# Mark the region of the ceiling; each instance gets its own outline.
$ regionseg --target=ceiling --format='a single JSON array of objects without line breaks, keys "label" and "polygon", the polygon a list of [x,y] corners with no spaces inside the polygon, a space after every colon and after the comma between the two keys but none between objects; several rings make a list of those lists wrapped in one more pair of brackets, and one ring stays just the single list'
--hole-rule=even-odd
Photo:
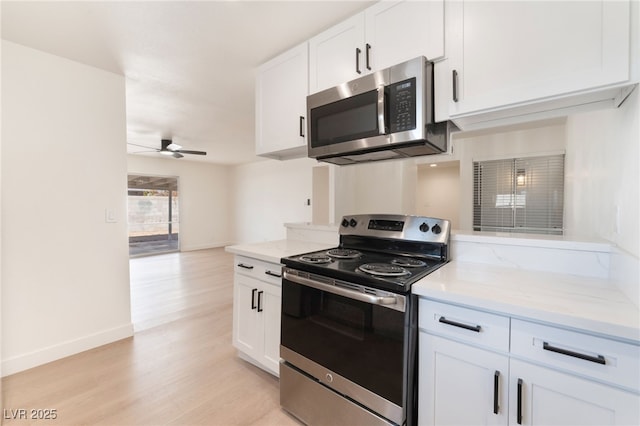
[{"label": "ceiling", "polygon": [[160,148],[161,139],[171,139],[185,149],[207,151],[207,156],[186,156],[179,160],[169,157],[169,161],[204,161],[220,164],[238,164],[257,160],[254,153],[254,73],[257,66],[280,53],[308,39],[328,27],[364,9],[373,2],[362,1],[235,1],[41,1],[4,1],[0,2],[2,38],[7,40],[126,76],[127,152],[161,157],[154,150]]}]

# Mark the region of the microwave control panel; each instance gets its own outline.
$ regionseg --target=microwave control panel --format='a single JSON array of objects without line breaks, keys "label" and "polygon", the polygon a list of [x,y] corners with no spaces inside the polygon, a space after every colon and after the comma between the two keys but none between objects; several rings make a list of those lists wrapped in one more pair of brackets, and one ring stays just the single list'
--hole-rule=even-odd
[{"label": "microwave control panel", "polygon": [[416,128],[416,77],[387,86],[389,93],[389,124],[391,133],[413,130]]}]

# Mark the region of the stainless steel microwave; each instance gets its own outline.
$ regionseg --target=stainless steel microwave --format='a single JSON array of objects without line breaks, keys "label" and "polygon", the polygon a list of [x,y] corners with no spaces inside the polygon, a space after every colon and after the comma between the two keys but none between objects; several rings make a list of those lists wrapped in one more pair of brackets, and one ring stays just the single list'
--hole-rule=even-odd
[{"label": "stainless steel microwave", "polygon": [[363,162],[441,153],[447,150],[448,135],[451,128],[450,122],[434,123],[434,87],[433,64],[424,57],[419,57],[403,63],[378,71],[329,89],[307,96],[308,156],[317,160],[342,165]]}]

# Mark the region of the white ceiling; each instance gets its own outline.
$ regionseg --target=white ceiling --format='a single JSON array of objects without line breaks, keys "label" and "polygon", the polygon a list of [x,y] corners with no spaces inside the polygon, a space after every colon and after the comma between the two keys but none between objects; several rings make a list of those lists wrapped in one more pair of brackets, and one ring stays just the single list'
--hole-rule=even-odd
[{"label": "white ceiling", "polygon": [[[373,2],[357,1],[237,1],[67,1],[1,1],[2,38],[105,70],[126,76],[127,142],[159,149],[161,139],[171,139],[186,149],[208,151],[207,157],[187,155],[178,161],[193,160],[224,164],[237,164],[256,160],[254,149],[254,70],[259,64],[304,41],[326,28],[369,6]],[[129,153],[149,150],[128,144]]]}]

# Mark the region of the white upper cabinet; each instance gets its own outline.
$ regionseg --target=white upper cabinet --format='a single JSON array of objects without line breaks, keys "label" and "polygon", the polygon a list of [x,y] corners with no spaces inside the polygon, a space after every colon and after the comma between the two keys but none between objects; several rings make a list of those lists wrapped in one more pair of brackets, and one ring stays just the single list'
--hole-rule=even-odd
[{"label": "white upper cabinet", "polygon": [[347,20],[312,38],[309,42],[309,72],[310,94],[325,89],[355,78],[363,74],[366,65],[364,61],[366,53],[364,49],[364,23],[363,14],[358,14]]},{"label": "white upper cabinet", "polygon": [[[454,1],[446,1],[447,53],[450,73],[448,78],[450,87],[449,110],[452,119],[470,114],[484,113],[493,109],[510,109],[513,116],[538,112],[540,108],[518,108],[528,103],[584,94],[584,103],[616,98],[622,85],[630,84],[630,6],[628,1]],[[575,98],[555,105],[548,105],[549,109],[576,105]],[[593,96],[594,92],[615,88],[601,97]],[[505,114],[489,115],[480,119],[491,120]]]},{"label": "white upper cabinet", "polygon": [[442,58],[444,54],[444,0],[438,1],[381,1],[372,6],[365,11],[366,41],[369,45],[369,53],[370,67],[374,70],[383,69],[422,55],[432,61]]},{"label": "white upper cabinet", "polygon": [[436,1],[403,1],[380,1],[366,10],[312,38],[309,43],[310,55],[310,92],[312,93],[329,88],[379,69],[385,68],[419,56],[424,56],[431,60],[438,59],[444,56],[444,0]]},{"label": "white upper cabinet", "polygon": [[306,156],[306,97],[308,93],[308,45],[306,42],[258,67],[256,79],[256,110],[256,155],[279,159],[302,157]]}]

